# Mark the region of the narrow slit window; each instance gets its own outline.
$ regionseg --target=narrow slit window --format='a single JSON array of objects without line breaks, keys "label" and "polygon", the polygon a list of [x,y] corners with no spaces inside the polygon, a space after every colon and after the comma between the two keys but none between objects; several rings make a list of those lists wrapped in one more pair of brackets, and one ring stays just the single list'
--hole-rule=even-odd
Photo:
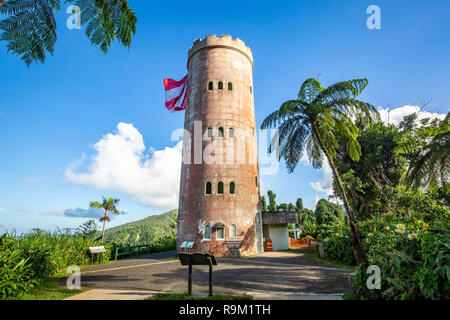
[{"label": "narrow slit window", "polygon": [[210,225],[206,225],[204,231],[204,240],[211,240],[211,229]]},{"label": "narrow slit window", "polygon": [[209,91],[213,90],[213,83],[211,80],[208,84],[208,90],[211,90]]},{"label": "narrow slit window", "polygon": [[207,182],[206,184],[205,191],[206,194],[212,194],[212,184],[211,182]]},{"label": "narrow slit window", "polygon": [[234,128],[230,128],[229,131],[229,136],[230,138],[234,138]]},{"label": "narrow slit window", "polygon": [[253,92],[252,86],[250,86],[250,94],[254,93]]},{"label": "narrow slit window", "polygon": [[228,90],[231,91],[233,90],[233,86],[232,82],[228,82]]},{"label": "narrow slit window", "polygon": [[230,237],[237,237],[237,229],[235,224],[231,224],[233,225],[230,225]]},{"label": "narrow slit window", "polygon": [[235,184],[236,183],[232,182],[230,184],[230,194],[235,194]]},{"label": "narrow slit window", "polygon": [[207,130],[207,137],[210,138],[213,136],[213,131],[212,127],[209,127]]},{"label": "narrow slit window", "polygon": [[223,83],[224,82],[220,81],[218,83],[218,88],[219,90],[223,90]]},{"label": "narrow slit window", "polygon": [[258,178],[259,177],[255,176],[255,182],[257,188],[258,186]]},{"label": "narrow slit window", "polygon": [[217,227],[216,230],[216,240],[224,240],[224,227]]},{"label": "narrow slit window", "polygon": [[219,194],[223,194],[224,192],[224,186],[223,182],[219,182],[218,185],[218,189],[217,193]]},{"label": "narrow slit window", "polygon": [[224,137],[224,129],[221,127],[219,127],[218,132],[218,137]]}]

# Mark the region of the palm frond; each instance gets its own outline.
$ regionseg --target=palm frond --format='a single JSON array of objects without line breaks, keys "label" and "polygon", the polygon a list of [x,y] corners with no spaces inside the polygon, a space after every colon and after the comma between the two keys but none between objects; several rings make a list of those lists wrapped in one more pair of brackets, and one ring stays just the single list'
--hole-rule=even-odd
[{"label": "palm frond", "polygon": [[317,96],[314,101],[316,103],[325,104],[329,103],[333,101],[340,100],[351,99],[357,97],[367,85],[369,80],[365,79],[355,79],[353,80],[343,81],[334,84],[328,87],[319,94]]},{"label": "palm frond", "polygon": [[85,32],[93,45],[98,46],[106,55],[112,43],[116,38],[123,46],[129,47],[136,30],[137,17],[129,6],[126,0],[110,0],[106,1],[84,0],[79,0],[74,3],[81,8],[81,25],[87,25]]},{"label": "palm frond", "polygon": [[274,111],[268,116],[264,120],[261,126],[261,130],[262,129],[274,128],[288,118],[294,116],[302,110],[298,107],[302,105],[302,102],[298,100],[290,100],[283,103],[279,110]]},{"label": "palm frond", "polygon": [[298,94],[298,99],[301,100],[305,101],[306,103],[310,103],[314,101],[319,94],[324,90],[319,81],[313,78],[309,78],[303,82]]},{"label": "palm frond", "polygon": [[26,0],[11,0],[5,2],[1,10],[1,12],[10,16],[0,21],[0,30],[3,31],[0,37],[0,40],[7,41],[7,50],[19,56],[29,66],[32,62],[37,61],[44,62],[46,57],[46,52],[53,54],[56,38],[56,22],[54,17],[53,10],[60,8],[60,1],[50,0],[36,0],[32,1]]},{"label": "palm frond", "polygon": [[301,116],[297,116],[286,121],[281,124],[279,128],[279,138],[280,136],[279,144],[280,152],[279,157],[285,159],[286,166],[289,172],[293,172],[302,155],[306,140],[306,139],[311,133],[310,127],[308,123],[308,120]]},{"label": "palm frond", "polygon": [[315,136],[311,134],[307,139],[306,141],[306,145],[307,155],[309,160],[315,169],[319,169],[322,168],[323,164],[323,159],[324,159],[322,150],[321,149],[320,145]]},{"label": "palm frond", "polygon": [[450,131],[446,128],[447,131],[437,134],[425,148],[425,152],[416,160],[411,163],[408,169],[406,180],[407,185],[417,188],[421,186],[426,187],[432,185],[444,184],[449,181],[450,169]]}]

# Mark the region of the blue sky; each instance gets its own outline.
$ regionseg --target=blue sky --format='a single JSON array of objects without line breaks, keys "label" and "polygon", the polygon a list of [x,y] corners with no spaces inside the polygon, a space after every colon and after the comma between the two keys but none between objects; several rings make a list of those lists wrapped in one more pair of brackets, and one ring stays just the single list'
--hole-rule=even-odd
[{"label": "blue sky", "polygon": [[[110,184],[84,180],[77,174],[89,172],[89,166],[98,152],[93,146],[101,140],[109,146],[124,139],[141,149],[136,166],[136,175],[149,174],[155,150],[160,150],[161,159],[170,155],[178,144],[170,139],[172,131],[183,126],[184,112],[170,113],[164,109],[163,77],[180,78],[186,74],[186,53],[194,40],[209,34],[227,34],[243,39],[254,52],[254,84],[256,119],[258,124],[283,101],[295,96],[302,81],[319,74],[323,85],[365,76],[370,82],[361,99],[380,107],[393,109],[405,106],[414,106],[432,98],[425,111],[444,114],[449,110],[450,82],[449,1],[259,1],[180,1],[154,2],[129,0],[130,5],[138,17],[137,31],[130,50],[115,43],[106,56],[88,42],[83,30],[70,30],[66,28],[67,15],[63,9],[57,14],[58,38],[54,55],[48,57],[44,65],[34,64],[29,68],[15,56],[6,53],[6,44],[0,41],[0,83],[3,91],[0,100],[0,226],[21,232],[37,227],[49,228],[78,226],[86,219],[70,217],[66,213],[87,208],[89,201],[100,200],[102,195],[121,198],[120,208],[127,213],[111,221],[111,226],[167,211],[171,205],[160,204],[128,185]],[[306,207],[314,207],[317,197],[327,197],[326,193],[313,188],[311,183],[326,183],[326,172],[315,170],[305,164],[301,164],[290,176],[282,166],[277,175],[260,177],[265,186],[275,191],[279,202],[294,202],[300,195]],[[381,8],[381,30],[368,30],[366,8],[373,3]],[[148,188],[170,188],[155,177]],[[67,170],[75,167],[76,179],[67,179]],[[411,109],[398,109],[397,115]],[[84,153],[83,165],[77,166]],[[148,167],[141,167],[147,161]]]}]

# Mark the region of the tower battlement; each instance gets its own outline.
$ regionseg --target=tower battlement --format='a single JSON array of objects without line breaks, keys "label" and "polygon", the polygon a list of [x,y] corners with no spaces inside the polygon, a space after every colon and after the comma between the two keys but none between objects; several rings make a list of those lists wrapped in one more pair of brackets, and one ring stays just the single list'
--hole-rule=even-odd
[{"label": "tower battlement", "polygon": [[191,58],[198,52],[204,49],[209,48],[227,48],[235,50],[240,52],[246,56],[249,60],[253,67],[253,58],[251,49],[245,45],[245,42],[238,38],[234,39],[229,35],[223,35],[219,37],[215,35],[207,35],[204,39],[200,39],[196,40],[190,48],[188,52],[188,65]]}]

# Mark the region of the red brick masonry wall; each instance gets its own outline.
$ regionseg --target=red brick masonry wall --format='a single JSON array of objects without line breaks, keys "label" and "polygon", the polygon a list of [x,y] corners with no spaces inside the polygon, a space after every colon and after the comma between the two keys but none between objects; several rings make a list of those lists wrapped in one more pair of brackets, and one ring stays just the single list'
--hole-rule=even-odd
[{"label": "red brick masonry wall", "polygon": [[[196,41],[188,53],[188,66],[189,78],[187,95],[188,99],[186,110],[184,127],[191,135],[184,137],[184,157],[189,163],[183,163],[180,187],[180,202],[177,241],[178,248],[183,241],[195,241],[194,251],[205,251],[225,256],[228,252],[225,241],[231,237],[230,228],[232,224],[236,225],[237,236],[243,238],[241,255],[255,254],[255,230],[254,223],[259,203],[259,177],[257,161],[257,148],[254,101],[253,96],[253,64],[251,51],[240,39],[233,39],[229,36],[207,36],[206,39]],[[215,225],[219,223],[225,226],[224,239],[218,239]],[[203,240],[203,230],[206,224],[212,227],[211,240]],[[212,183],[212,194],[204,194],[207,181]],[[218,194],[218,182],[224,183],[224,194]],[[230,182],[235,182],[235,194],[230,194]],[[213,131],[213,137],[208,139],[207,132],[210,126]],[[224,129],[224,137],[218,137],[220,127]],[[212,80],[214,90],[208,90],[208,84]],[[200,148],[196,148],[196,140],[200,135]],[[230,128],[234,129],[234,138],[229,136]],[[223,82],[223,90],[219,90],[219,82]],[[228,82],[232,83],[232,90],[228,90]]]}]

